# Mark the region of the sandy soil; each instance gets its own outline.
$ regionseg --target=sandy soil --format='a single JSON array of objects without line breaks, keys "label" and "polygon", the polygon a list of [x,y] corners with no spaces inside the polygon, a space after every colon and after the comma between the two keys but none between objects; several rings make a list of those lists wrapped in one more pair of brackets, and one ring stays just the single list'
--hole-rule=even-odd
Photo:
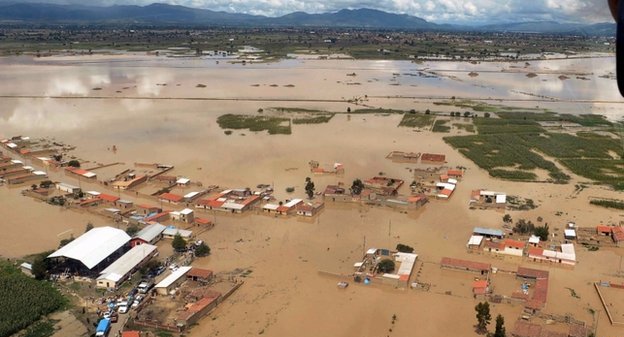
[{"label": "sandy soil", "polygon": [[[484,187],[534,199],[541,207],[527,212],[510,212],[513,218],[536,219],[540,215],[551,227],[561,230],[568,220],[583,226],[624,221],[621,213],[587,205],[589,196],[623,197],[618,193],[593,186],[574,196],[574,182],[567,185],[515,183],[493,179],[443,142],[440,135],[397,127],[401,116],[338,115],[327,124],[293,126],[293,134],[288,136],[238,131],[227,137],[215,122],[221,113],[253,113],[260,107],[287,106],[346,111],[346,102],[217,101],[102,98],[51,99],[1,97],[0,129],[4,136],[26,134],[35,137],[52,137],[77,146],[76,156],[103,163],[161,162],[176,165],[175,174],[226,187],[253,187],[260,183],[274,183],[278,198],[301,196],[306,176],[310,176],[307,163],[313,159],[326,164],[337,161],[345,164],[346,172],[343,178],[312,176],[318,190],[339,181],[349,183],[356,177],[370,177],[382,171],[391,176],[411,181],[410,164],[396,164],[384,158],[392,150],[445,153],[450,166],[463,165],[468,172],[449,202],[432,201],[423,212],[404,214],[385,209],[328,205],[315,222],[250,214],[238,217],[208,213],[215,218],[218,226],[200,236],[212,247],[212,255],[195,263],[220,272],[244,267],[254,270],[242,288],[191,331],[190,336],[298,335],[361,336],[473,336],[475,302],[469,293],[471,274],[453,277],[436,266],[442,256],[462,257],[513,270],[521,264],[551,271],[547,311],[559,314],[570,313],[590,323],[593,319],[588,309],[602,310],[591,281],[616,278],[623,250],[577,251],[579,263],[573,270],[480,254],[466,254],[465,245],[473,226],[500,227],[503,212],[468,210],[470,190]],[[488,75],[460,81],[435,79],[416,80],[417,90],[409,85],[389,86],[394,73],[424,66],[406,63],[357,61],[286,61],[278,64],[243,66],[223,65],[224,70],[206,62],[201,69],[195,61],[110,61],[99,59],[87,62],[82,58],[65,62],[0,66],[0,95],[70,96],[194,97],[339,100],[356,96],[417,95],[497,96],[465,82],[487,81]],[[0,214],[4,214],[0,255],[14,257],[55,248],[62,235],[83,233],[87,221],[104,226],[104,218],[62,210],[21,197],[18,189],[0,188]],[[376,286],[353,285],[345,290],[336,289],[336,279],[319,275],[319,271],[349,273],[365,247],[394,247],[398,242],[414,246],[424,267],[419,277],[432,284],[431,292],[403,291]],[[431,108],[431,103],[399,98],[370,98],[376,106],[408,108]],[[506,315],[509,332],[522,307],[502,304],[493,306],[493,313]],[[612,328],[603,313],[598,320],[598,335],[621,335],[621,328]],[[345,85],[335,82],[348,80],[346,73],[355,71],[363,85]],[[295,88],[250,87],[254,83],[295,84]],[[109,176],[122,166],[101,170]],[[284,191],[286,186],[296,186],[293,196]],[[568,288],[574,288],[580,299],[571,297]],[[96,185],[80,182],[86,188],[103,189]],[[207,84],[208,88],[194,88],[197,83]],[[73,178],[65,177],[66,182],[78,184]],[[108,150],[114,144],[119,150],[115,153]],[[504,89],[500,96],[511,97]],[[500,65],[483,64],[494,69]]]}]

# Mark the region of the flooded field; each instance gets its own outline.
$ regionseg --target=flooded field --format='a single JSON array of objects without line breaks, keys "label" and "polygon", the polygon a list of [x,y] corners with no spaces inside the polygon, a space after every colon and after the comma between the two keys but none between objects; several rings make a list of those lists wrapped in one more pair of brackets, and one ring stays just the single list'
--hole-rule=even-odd
[{"label": "flooded field", "polygon": [[[435,283],[440,257],[449,256],[490,263],[514,271],[520,260],[494,258],[484,254],[467,255],[465,246],[473,226],[498,227],[505,212],[468,209],[470,190],[488,188],[535,200],[540,206],[532,211],[510,211],[512,218],[542,219],[560,232],[567,220],[587,227],[624,221],[620,212],[589,206],[589,196],[621,198],[621,193],[593,185],[576,192],[577,175],[567,185],[519,183],[494,179],[444,142],[439,134],[399,126],[401,114],[338,114],[325,124],[293,125],[290,136],[238,130],[227,136],[215,120],[222,114],[254,114],[272,107],[306,108],[340,112],[365,106],[421,110],[454,108],[434,106],[433,102],[452,97],[491,100],[496,104],[538,106],[572,114],[603,113],[615,121],[624,115],[614,79],[600,77],[614,70],[612,58],[567,60],[509,63],[428,62],[421,64],[406,62],[335,60],[287,60],[276,63],[243,65],[209,60],[176,60],[135,55],[30,60],[5,58],[0,63],[0,137],[23,135],[52,138],[76,146],[75,156],[100,163],[123,163],[100,171],[108,178],[136,162],[172,164],[176,173],[208,185],[239,188],[273,183],[278,199],[304,196],[305,177],[311,176],[319,192],[330,184],[375,176],[379,173],[412,182],[414,164],[396,163],[384,158],[391,151],[445,153],[448,167],[465,166],[466,174],[449,202],[434,200],[419,212],[406,214],[382,208],[329,205],[313,222],[251,214],[239,217],[210,213],[218,225],[201,236],[213,249],[210,257],[197,260],[196,264],[217,271],[247,268],[254,270],[239,291],[190,331],[189,336],[286,336],[296,333],[301,336],[474,336],[474,300],[469,296],[470,276],[442,283],[428,292],[356,285],[339,291],[333,278],[321,275],[319,271],[348,274],[366,247],[394,247],[400,242],[414,247],[424,265],[422,278]],[[55,248],[62,235],[82,233],[87,222],[103,226],[105,219],[63,210],[20,196],[20,189],[1,187],[0,196],[1,231],[0,252],[1,256],[16,257]],[[593,317],[588,309],[602,310],[590,283],[617,271],[621,250],[590,252],[580,246],[577,250],[579,264],[572,270],[533,264],[529,266],[551,271],[548,310],[562,314],[569,313],[591,323]],[[331,165],[336,161],[345,165],[344,176],[314,176],[307,165],[312,160]],[[507,315],[508,332],[523,308],[496,304],[491,313]],[[622,329],[610,326],[605,315],[600,315],[598,335],[621,335]],[[364,97],[359,106],[346,101]],[[571,297],[568,288],[574,288],[580,299]],[[292,194],[285,192],[286,187],[296,187]],[[406,185],[399,193],[408,194]]]}]

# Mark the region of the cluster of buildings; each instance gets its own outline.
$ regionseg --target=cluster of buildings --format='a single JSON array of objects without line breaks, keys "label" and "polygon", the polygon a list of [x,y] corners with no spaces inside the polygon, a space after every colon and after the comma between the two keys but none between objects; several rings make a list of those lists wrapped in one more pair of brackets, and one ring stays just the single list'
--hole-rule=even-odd
[{"label": "cluster of buildings", "polygon": [[574,266],[576,262],[575,248],[573,243],[563,243],[555,247],[543,247],[546,245],[540,242],[540,238],[532,234],[526,241],[522,241],[509,238],[505,238],[505,234],[502,230],[489,228],[475,227],[471,236],[466,245],[469,250],[498,254],[522,257],[526,257],[535,262],[549,262]]},{"label": "cluster of buildings", "polygon": [[502,192],[498,192],[487,190],[480,189],[478,190],[474,190],[471,192],[470,205],[482,208],[505,208],[507,204],[507,195]]}]

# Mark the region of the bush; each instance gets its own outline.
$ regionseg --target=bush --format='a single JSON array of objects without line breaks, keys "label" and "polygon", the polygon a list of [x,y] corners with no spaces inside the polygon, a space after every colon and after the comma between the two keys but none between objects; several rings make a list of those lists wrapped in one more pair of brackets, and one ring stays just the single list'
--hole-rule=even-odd
[{"label": "bush", "polygon": [[76,168],[80,168],[80,166],[81,166],[79,161],[77,160],[70,160],[67,164],[67,166]]},{"label": "bush", "polygon": [[175,251],[178,252],[183,251],[186,249],[186,245],[187,245],[186,241],[180,234],[176,234],[172,242],[172,246]]},{"label": "bush", "polygon": [[398,252],[407,253],[412,253],[414,252],[414,248],[410,246],[399,243],[398,245],[397,243],[396,249]]},{"label": "bush", "polygon": [[381,273],[389,273],[395,270],[395,262],[389,259],[387,259],[380,261],[377,265],[378,271]]}]

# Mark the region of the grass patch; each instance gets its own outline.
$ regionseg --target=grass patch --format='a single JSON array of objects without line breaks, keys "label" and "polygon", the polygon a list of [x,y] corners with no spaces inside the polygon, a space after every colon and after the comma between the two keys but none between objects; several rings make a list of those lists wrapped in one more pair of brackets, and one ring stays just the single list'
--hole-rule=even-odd
[{"label": "grass patch", "polygon": [[590,204],[607,208],[610,208],[624,210],[624,201],[620,200],[604,199],[592,199],[594,200],[590,200]]},{"label": "grass patch", "polygon": [[28,327],[22,337],[48,337],[53,335],[55,331],[53,323],[47,320],[43,320],[35,323]]},{"label": "grass patch", "polygon": [[535,134],[545,132],[545,131],[535,120],[523,119],[514,119],[492,118],[477,118],[473,120],[479,134],[498,134],[521,133],[533,133]]},{"label": "grass patch", "polygon": [[435,116],[423,114],[419,114],[405,113],[402,119],[398,126],[402,127],[423,128],[431,126]]},{"label": "grass patch", "polygon": [[315,124],[328,123],[334,116],[334,114],[326,114],[328,115],[323,115],[311,117],[301,117],[293,118],[292,121],[293,124]]},{"label": "grass patch", "polygon": [[613,159],[608,152],[622,153],[622,147],[617,140],[610,138],[583,138],[569,134],[555,133],[548,133],[540,135],[521,135],[522,140],[529,146],[538,150],[552,157],[559,158],[585,158],[608,159]]},{"label": "grass patch", "polygon": [[451,127],[445,124],[449,121],[443,120],[436,120],[434,123],[432,130],[433,132],[446,133],[450,132]]},{"label": "grass patch", "polygon": [[[240,115],[230,114],[226,114],[218,117],[217,122],[222,129],[248,129],[251,131],[268,131],[268,133],[272,135],[277,134],[291,134],[291,129],[290,120],[286,118],[266,116]],[[287,125],[283,124],[287,123]]]},{"label": "grass patch", "polygon": [[[63,307],[67,302],[65,298],[49,283],[45,281],[38,281],[25,275],[15,267],[5,262],[0,262],[0,318],[0,336],[9,336],[27,327],[42,317]],[[41,330],[44,331],[45,326],[33,326],[37,331]]]}]

